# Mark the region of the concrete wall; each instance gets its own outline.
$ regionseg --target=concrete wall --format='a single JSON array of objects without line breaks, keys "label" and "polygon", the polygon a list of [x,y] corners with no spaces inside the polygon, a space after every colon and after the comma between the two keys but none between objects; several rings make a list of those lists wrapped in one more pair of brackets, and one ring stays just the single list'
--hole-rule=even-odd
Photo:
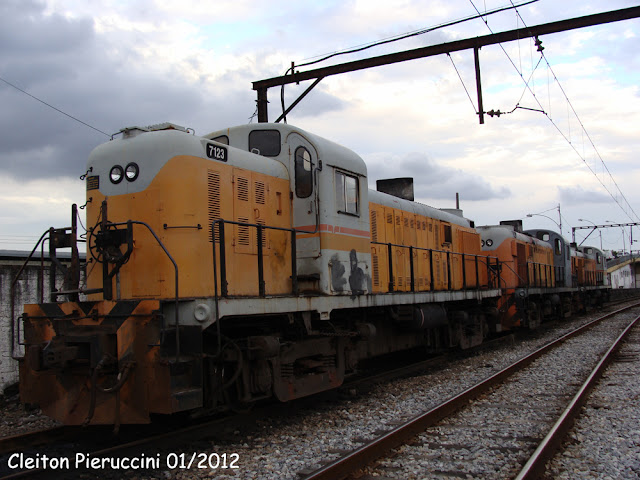
[{"label": "concrete wall", "polygon": [[[18,362],[11,357],[11,286],[16,276],[28,255],[27,253],[17,252],[2,252],[0,256],[0,393],[8,386],[18,381]],[[42,290],[44,290],[44,301],[48,303],[49,281],[49,262],[45,260],[45,267],[42,287],[40,279],[40,259],[29,263],[16,284],[15,307],[14,315],[16,330],[19,325],[17,317],[22,314],[24,304],[39,303]],[[22,355],[25,350],[22,346],[16,345],[15,356]],[[59,271],[56,278],[56,285],[61,286],[64,279]],[[81,284],[84,280],[84,275],[82,274]]]},{"label": "concrete wall", "polygon": [[624,288],[626,289],[631,288],[635,288],[635,275],[633,269],[633,265],[625,265],[611,272],[611,285],[613,289]]},{"label": "concrete wall", "polygon": [[608,275],[610,279],[610,284],[613,289],[632,289],[640,287],[640,260],[636,254],[633,257],[627,256],[621,259],[615,259],[614,261],[608,262]]}]

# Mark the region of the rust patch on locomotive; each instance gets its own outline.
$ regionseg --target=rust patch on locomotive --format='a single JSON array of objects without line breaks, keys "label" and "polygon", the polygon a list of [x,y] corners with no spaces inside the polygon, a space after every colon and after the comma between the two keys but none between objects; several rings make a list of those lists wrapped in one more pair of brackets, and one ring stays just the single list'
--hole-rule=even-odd
[{"label": "rust patch on locomotive", "polygon": [[157,382],[162,375],[156,358],[158,354],[159,329],[152,324],[158,322],[154,312],[158,310],[159,301],[147,300],[143,301],[97,302],[27,305],[23,316],[26,348],[25,362],[20,362],[21,390],[21,401],[31,403],[39,403],[44,413],[65,424],[76,425],[87,423],[96,424],[145,423],[149,421],[149,413],[155,409],[148,393],[151,389],[168,392],[167,382]]}]

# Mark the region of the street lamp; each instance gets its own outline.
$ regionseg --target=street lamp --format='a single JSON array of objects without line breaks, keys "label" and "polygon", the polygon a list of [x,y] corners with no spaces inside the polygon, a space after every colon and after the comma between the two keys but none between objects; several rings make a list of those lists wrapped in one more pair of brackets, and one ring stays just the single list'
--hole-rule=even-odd
[{"label": "street lamp", "polygon": [[[554,222],[558,227],[560,235],[562,236],[562,219],[560,207],[560,204],[558,204],[557,207],[547,210],[541,213],[532,214],[528,214],[526,215],[527,217],[538,216],[542,216]],[[554,209],[557,209],[559,218],[559,223],[552,219],[552,218],[542,214],[543,213]]]},{"label": "street lamp", "polygon": [[528,213],[530,214],[526,214],[526,217],[540,216],[544,217],[548,219],[558,226],[558,227],[562,236],[561,226],[554,220],[550,217],[546,215],[540,214],[534,214]]}]

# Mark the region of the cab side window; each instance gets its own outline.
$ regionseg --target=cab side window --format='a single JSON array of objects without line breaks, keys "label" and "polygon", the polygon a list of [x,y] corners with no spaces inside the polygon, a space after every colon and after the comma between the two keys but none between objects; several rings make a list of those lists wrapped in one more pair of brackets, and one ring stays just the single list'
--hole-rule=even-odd
[{"label": "cab side window", "polygon": [[555,255],[561,255],[562,251],[562,243],[560,239],[558,238],[556,238],[554,244],[555,242]]},{"label": "cab side window", "polygon": [[311,156],[308,150],[303,147],[298,147],[295,151],[295,184],[296,196],[299,198],[307,198],[313,193],[313,173]]},{"label": "cab side window", "polygon": [[359,215],[359,186],[358,177],[336,170],[335,175],[336,206],[338,213],[342,213],[354,215]]}]

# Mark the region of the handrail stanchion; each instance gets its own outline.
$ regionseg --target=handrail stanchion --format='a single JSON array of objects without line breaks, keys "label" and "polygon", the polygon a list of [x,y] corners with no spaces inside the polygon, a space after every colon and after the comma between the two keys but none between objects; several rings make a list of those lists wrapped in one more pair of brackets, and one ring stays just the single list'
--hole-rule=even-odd
[{"label": "handrail stanchion", "polygon": [[[15,287],[26,266],[31,259],[34,253],[45,237],[51,230],[46,230],[42,235],[21,267],[15,277],[11,285],[10,292],[10,315],[11,337],[11,341],[10,354],[12,359],[16,360],[20,360],[25,357],[15,355],[15,343],[16,338],[15,319]],[[17,333],[18,339],[18,344],[20,341],[20,326],[18,325]]]},{"label": "handrail stanchion", "polygon": [[461,254],[462,270],[463,284],[461,289],[466,290],[467,286],[466,277],[466,257],[464,253]]},{"label": "handrail stanchion", "polygon": [[262,230],[262,226],[258,225],[256,228],[257,240],[257,250],[258,272],[258,278],[259,296],[264,298],[266,294],[264,276],[263,253]]},{"label": "handrail stanchion", "polygon": [[220,247],[219,246],[220,254],[220,288],[222,297],[228,297],[228,285],[226,271],[226,247],[224,221],[220,221],[219,225]]},{"label": "handrail stanchion", "polygon": [[297,296],[298,290],[297,265],[297,248],[296,250],[297,242],[296,234],[295,230],[291,230],[291,263],[292,269],[291,267],[292,273],[291,277],[292,279],[292,293]]},{"label": "handrail stanchion", "polygon": [[410,266],[410,289],[413,293],[415,290],[414,267],[413,254],[413,246],[409,246]]},{"label": "handrail stanchion", "polygon": [[393,292],[394,291],[393,270],[393,257],[392,244],[388,243],[388,255],[389,277],[389,292]]},{"label": "handrail stanchion", "polygon": [[430,290],[434,292],[435,284],[434,277],[433,256],[433,250],[429,248],[429,254],[430,274]]}]

